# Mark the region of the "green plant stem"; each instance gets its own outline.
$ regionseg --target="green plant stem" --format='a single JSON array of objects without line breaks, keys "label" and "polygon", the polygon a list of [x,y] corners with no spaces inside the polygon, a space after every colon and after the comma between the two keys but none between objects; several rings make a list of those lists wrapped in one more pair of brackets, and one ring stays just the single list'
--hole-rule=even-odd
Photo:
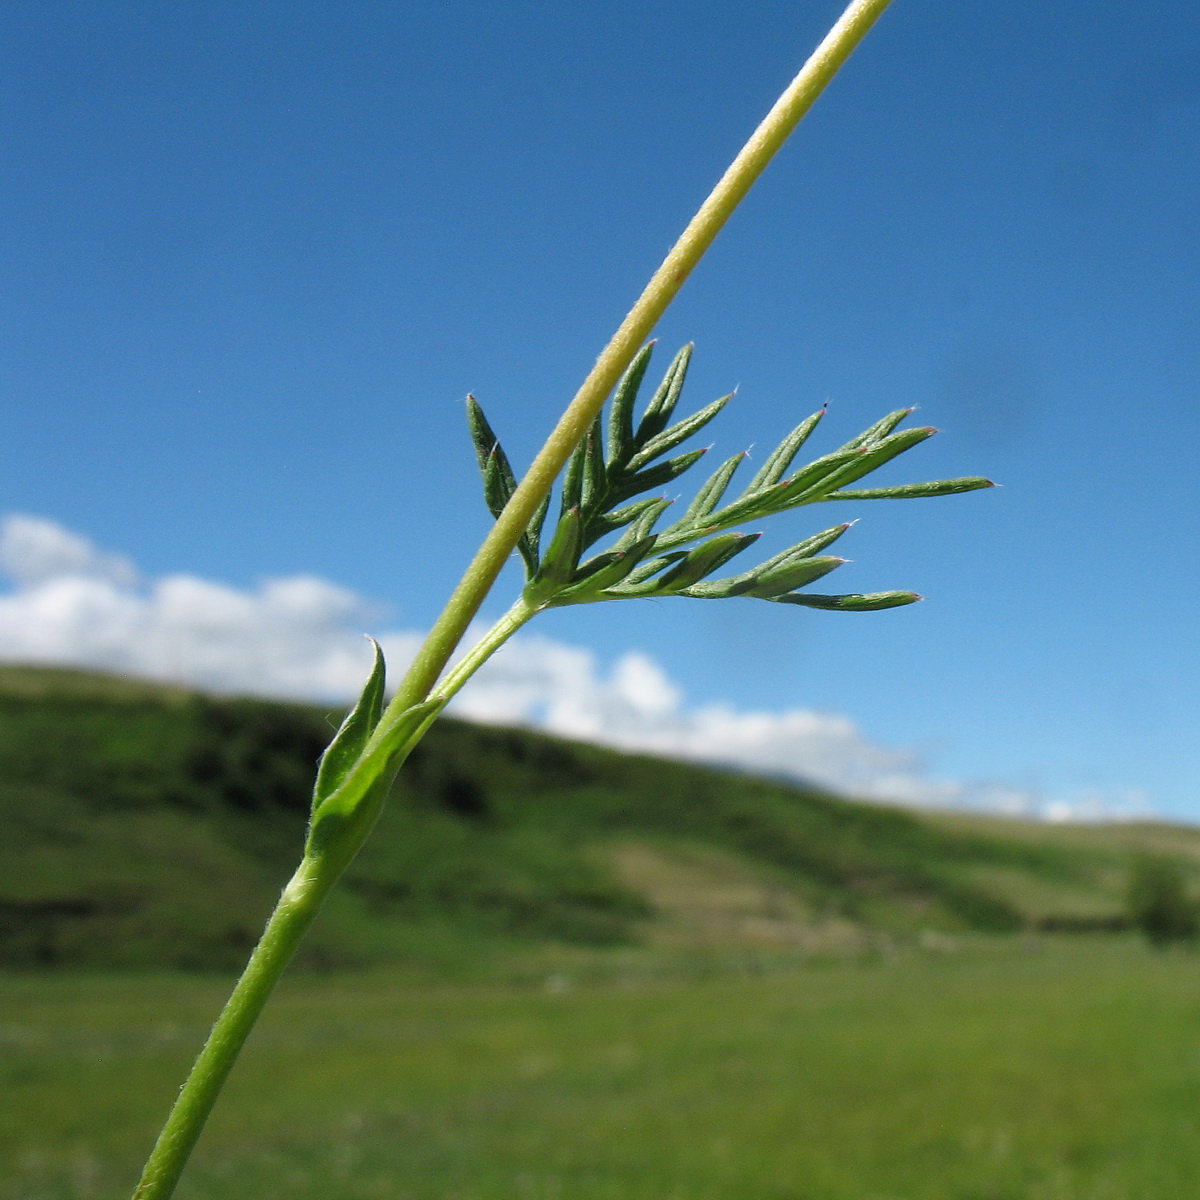
[{"label": "green plant stem", "polygon": [[457,693],[484,662],[540,610],[529,605],[522,599],[518,599],[506,614],[490,628],[486,634],[473,646],[463,658],[438,684],[434,690],[434,697],[448,701]]},{"label": "green plant stem", "polygon": [[[191,1071],[148,1160],[132,1200],[164,1200],[172,1195],[181,1173],[237,1057],[273,989],[325,899],[353,857],[357,846],[349,853],[321,859],[306,857],[284,890],[256,948]],[[477,641],[437,688],[437,698],[448,700],[457,693],[478,668],[538,611],[521,599]]]},{"label": "green plant stem", "polygon": [[426,699],[543,498],[548,494],[568,458],[641,346],[739,203],[830,81],[885,9],[891,0],[853,0],[744,146],[677,241],[611,339],[472,560],[399,687],[390,707],[399,712]]},{"label": "green plant stem", "polygon": [[[385,726],[430,697],[442,673],[539,504],[547,496],[566,461],[645,340],[723,226],[793,130],[891,0],[854,0],[764,119],[693,218],[613,336],[477,552],[400,685],[380,724]],[[332,858],[305,858],[285,890],[245,970],[186,1081],[151,1154],[133,1200],[166,1200],[172,1195],[183,1168],[239,1052],[294,951],[359,844],[357,840],[348,853]],[[536,611],[519,601],[444,679],[437,695],[453,696],[480,665]]]},{"label": "green plant stem", "polygon": [[148,1160],[132,1200],[164,1200],[172,1195],[181,1173],[233,1065],[270,994],[341,872],[325,871],[317,860],[305,858],[284,890],[258,944],[193,1067],[171,1111]]}]

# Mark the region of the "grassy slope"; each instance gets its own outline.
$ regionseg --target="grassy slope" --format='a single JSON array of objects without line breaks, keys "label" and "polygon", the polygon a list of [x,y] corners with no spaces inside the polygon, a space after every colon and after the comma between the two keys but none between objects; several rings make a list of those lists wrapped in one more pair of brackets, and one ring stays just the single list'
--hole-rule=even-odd
[{"label": "grassy slope", "polygon": [[[568,743],[526,732],[444,721],[434,728],[401,775],[395,801],[304,951],[310,965],[356,965],[394,961],[461,962],[513,941],[587,944],[732,945],[813,949],[871,939],[967,930],[1000,931],[1030,926],[1100,925],[1120,918],[1129,855],[1145,844],[1181,857],[1194,872],[1200,862],[1200,832],[1154,825],[1071,829],[976,818],[918,815],[726,773]],[[0,667],[0,963],[23,966],[230,968],[240,962],[295,860],[302,837],[312,768],[338,714],[310,707],[206,698],[171,688],[45,668]]]}]

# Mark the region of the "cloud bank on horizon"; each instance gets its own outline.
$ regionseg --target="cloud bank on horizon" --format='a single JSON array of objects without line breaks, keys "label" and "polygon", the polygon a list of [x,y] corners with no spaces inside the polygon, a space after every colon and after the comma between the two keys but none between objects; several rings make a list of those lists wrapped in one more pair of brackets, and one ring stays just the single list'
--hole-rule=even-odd
[{"label": "cloud bank on horizon", "polygon": [[[85,667],[176,682],[221,693],[343,703],[355,697],[371,659],[364,632],[379,616],[359,595],[315,575],[263,580],[255,589],[242,589],[185,574],[144,580],[133,564],[44,518],[10,513],[0,523],[0,571],[13,585],[0,595],[0,660]],[[848,717],[805,709],[742,712],[726,705],[693,706],[652,657],[635,649],[622,654],[607,671],[590,650],[533,635],[518,636],[485,665],[450,707],[460,717],[489,723],[527,725],[561,736],[676,758],[717,763],[809,781],[849,795],[911,805],[971,808],[1064,820],[1148,815],[1144,796],[1051,798],[1002,784],[973,784],[933,778],[915,750],[874,744]],[[392,630],[379,635],[393,679],[408,665],[421,642],[420,631]]]}]

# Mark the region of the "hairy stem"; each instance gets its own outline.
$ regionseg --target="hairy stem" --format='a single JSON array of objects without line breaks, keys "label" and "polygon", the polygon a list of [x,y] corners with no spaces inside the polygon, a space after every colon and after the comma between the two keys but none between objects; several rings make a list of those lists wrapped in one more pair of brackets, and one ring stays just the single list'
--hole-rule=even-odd
[{"label": "hairy stem", "polygon": [[180,1175],[238,1055],[272,991],[337,878],[337,874],[321,870],[319,861],[306,858],[285,888],[257,946],[186,1081],[147,1162],[132,1200],[164,1200],[172,1195]]},{"label": "hairy stem", "polygon": [[[186,1080],[148,1160],[132,1200],[165,1200],[172,1195],[181,1173],[250,1031],[256,1022],[270,994],[327,896],[354,855],[355,845],[349,852],[323,858],[306,857],[282,894],[254,952]],[[450,700],[487,659],[538,611],[521,600],[488,630],[438,686],[438,698]]]},{"label": "hairy stem", "polygon": [[538,609],[530,606],[521,598],[510,609],[471,649],[434,689],[434,695],[439,699],[449,700],[459,691],[484,662],[537,613]]},{"label": "hairy stem", "polygon": [[709,246],[773,157],[891,0],[854,0],[754,132],[681,235],[611,339],[476,554],[402,682],[392,705],[398,712],[427,698],[536,510],[613,388]]}]

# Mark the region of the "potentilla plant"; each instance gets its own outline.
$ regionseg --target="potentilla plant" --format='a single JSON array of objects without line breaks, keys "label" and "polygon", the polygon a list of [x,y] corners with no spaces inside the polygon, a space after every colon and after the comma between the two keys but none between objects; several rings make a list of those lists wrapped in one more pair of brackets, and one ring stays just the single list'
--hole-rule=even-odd
[{"label": "potentilla plant", "polygon": [[[837,523],[746,569],[722,574],[760,535],[742,528],[799,508],[830,501],[932,497],[989,487],[979,476],[885,487],[857,487],[866,476],[934,434],[932,427],[899,428],[912,409],[894,411],[836,449],[797,467],[794,463],[824,417],[824,409],[801,421],[738,491],[733,485],[746,455],[737,453],[712,471],[680,514],[663,491],[701,461],[705,449],[680,449],[713,420],[732,397],[726,396],[678,420],[676,414],[692,351],[690,345],[677,354],[654,392],[642,399],[653,347],[645,339],[728,218],[798,122],[890,1],[854,0],[744,147],[688,226],[618,330],[520,483],[479,403],[468,397],[468,417],[487,505],[497,519],[389,704],[385,702],[385,664],[378,644],[364,691],[320,759],[304,856],[184,1085],[150,1157],[133,1200],[163,1200],[171,1195],[215,1100],[274,986],[325,899],[372,829],[401,764],[451,698],[498,648],[540,611],[563,606],[652,597],[746,598],[816,609],[862,612],[906,605],[921,598],[911,591],[832,595],[806,590],[846,561],[826,552],[850,527]],[[454,652],[504,565],[515,551],[524,563],[525,585],[507,613],[448,671]],[[547,529],[552,490],[562,474],[553,529]]]}]

